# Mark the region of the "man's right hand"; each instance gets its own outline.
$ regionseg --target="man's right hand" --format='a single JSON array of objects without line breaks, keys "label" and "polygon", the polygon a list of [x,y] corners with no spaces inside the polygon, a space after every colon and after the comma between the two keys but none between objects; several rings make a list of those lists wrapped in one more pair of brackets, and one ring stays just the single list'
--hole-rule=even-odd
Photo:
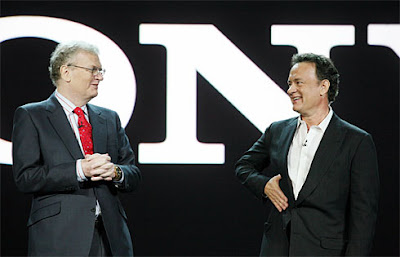
[{"label": "man's right hand", "polygon": [[279,182],[281,178],[281,177],[280,173],[270,179],[265,186],[264,191],[265,195],[269,196],[268,197],[280,213],[288,207],[288,200],[281,189],[280,190]]},{"label": "man's right hand", "polygon": [[96,153],[94,154],[85,156],[85,159],[82,159],[81,163],[83,172],[86,177],[91,179],[93,181],[104,180],[110,180],[112,175],[114,172],[114,165],[111,161],[110,155],[106,154],[102,154]]}]

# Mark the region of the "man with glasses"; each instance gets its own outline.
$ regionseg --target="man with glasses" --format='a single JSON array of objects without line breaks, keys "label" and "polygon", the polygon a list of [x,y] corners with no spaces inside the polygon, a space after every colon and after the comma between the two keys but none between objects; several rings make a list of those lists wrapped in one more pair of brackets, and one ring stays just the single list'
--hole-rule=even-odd
[{"label": "man with glasses", "polygon": [[132,242],[127,224],[127,218],[118,196],[118,192],[129,192],[136,188],[141,179],[140,171],[135,165],[135,157],[118,116],[114,111],[87,103],[93,98],[97,96],[99,83],[103,80],[104,73],[98,55],[98,50],[95,46],[82,42],[71,42],[58,45],[51,56],[49,70],[51,79],[56,88],[55,92],[45,101],[27,104],[20,107],[15,112],[12,138],[13,144],[13,168],[16,185],[21,192],[33,194],[31,210],[28,222],[29,237],[28,256],[133,256]]}]

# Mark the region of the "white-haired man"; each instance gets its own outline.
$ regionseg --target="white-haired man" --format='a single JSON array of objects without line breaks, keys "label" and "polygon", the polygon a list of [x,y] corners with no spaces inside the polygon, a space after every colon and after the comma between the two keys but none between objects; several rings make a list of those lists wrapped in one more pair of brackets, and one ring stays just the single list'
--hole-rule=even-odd
[{"label": "white-haired man", "polygon": [[58,45],[51,56],[49,69],[51,79],[56,88],[55,92],[46,100],[21,106],[15,112],[12,138],[13,144],[13,168],[16,185],[22,192],[33,194],[32,205],[28,223],[29,237],[28,256],[133,256],[133,250],[125,212],[118,198],[118,192],[134,191],[141,179],[140,171],[135,165],[135,157],[118,116],[114,111],[93,105],[87,103],[98,94],[99,83],[103,80],[104,72],[98,56],[98,51],[95,46],[82,42],[71,42]]}]

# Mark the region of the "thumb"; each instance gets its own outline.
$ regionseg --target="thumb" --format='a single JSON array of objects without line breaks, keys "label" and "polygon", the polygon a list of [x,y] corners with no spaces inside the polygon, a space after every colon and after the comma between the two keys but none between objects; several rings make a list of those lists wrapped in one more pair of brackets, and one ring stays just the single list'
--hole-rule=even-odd
[{"label": "thumb", "polygon": [[281,174],[279,174],[276,176],[278,181],[281,180],[282,176],[281,178]]}]

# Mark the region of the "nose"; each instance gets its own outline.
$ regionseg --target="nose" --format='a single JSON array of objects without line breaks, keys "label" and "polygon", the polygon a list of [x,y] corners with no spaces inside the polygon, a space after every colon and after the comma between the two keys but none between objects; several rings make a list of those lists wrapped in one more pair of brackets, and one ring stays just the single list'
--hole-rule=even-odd
[{"label": "nose", "polygon": [[290,84],[292,85],[289,85],[289,87],[287,91],[287,94],[290,95],[294,93],[295,91],[296,93],[296,88],[294,84]]},{"label": "nose", "polygon": [[100,71],[99,73],[95,75],[95,78],[99,80],[100,81],[102,81],[104,78],[102,73]]}]

